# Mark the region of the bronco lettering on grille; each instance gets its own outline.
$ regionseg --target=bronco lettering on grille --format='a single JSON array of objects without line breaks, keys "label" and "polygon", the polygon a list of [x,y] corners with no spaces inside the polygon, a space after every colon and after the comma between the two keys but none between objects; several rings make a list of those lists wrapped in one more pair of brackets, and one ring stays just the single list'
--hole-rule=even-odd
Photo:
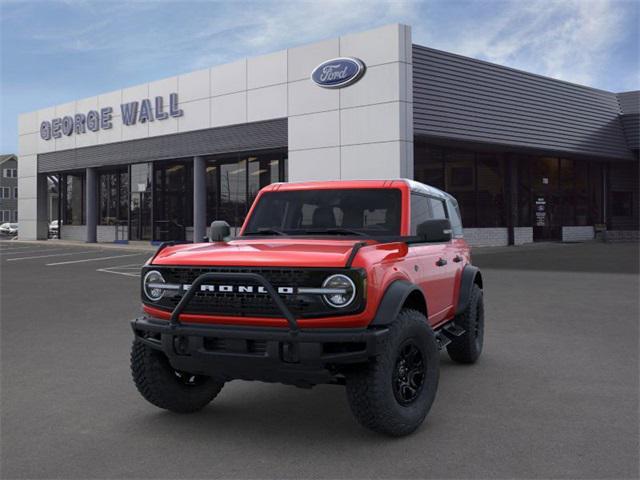
[{"label": "bronco lettering on grille", "polygon": [[[201,292],[220,293],[251,293],[268,294],[267,290],[262,286],[238,285],[201,285],[200,290]],[[289,294],[294,294],[295,290],[294,287],[277,287],[276,289],[278,294],[288,295]],[[189,284],[184,284],[182,287],[185,292],[192,286]]]}]

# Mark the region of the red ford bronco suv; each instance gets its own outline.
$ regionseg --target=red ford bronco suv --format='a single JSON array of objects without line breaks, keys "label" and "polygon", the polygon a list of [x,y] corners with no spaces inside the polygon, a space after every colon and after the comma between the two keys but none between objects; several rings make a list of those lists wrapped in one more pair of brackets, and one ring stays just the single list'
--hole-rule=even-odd
[{"label": "red ford bronco suv", "polygon": [[479,358],[483,343],[483,284],[479,269],[471,265],[469,248],[462,236],[462,226],[456,199],[443,191],[409,180],[382,180],[273,184],[260,191],[237,238],[229,240],[230,228],[226,222],[212,222],[208,244],[164,244],[142,269],[142,298],[144,315],[132,321],[134,337],[131,359],[133,379],[142,396],[154,405],[175,412],[192,412],[202,409],[219,394],[225,382],[236,379],[278,382],[304,387],[325,383],[345,385],[349,404],[357,420],[368,429],[392,435],[407,435],[420,426],[434,401],[439,379],[439,350],[445,347],[453,361],[472,364]]}]

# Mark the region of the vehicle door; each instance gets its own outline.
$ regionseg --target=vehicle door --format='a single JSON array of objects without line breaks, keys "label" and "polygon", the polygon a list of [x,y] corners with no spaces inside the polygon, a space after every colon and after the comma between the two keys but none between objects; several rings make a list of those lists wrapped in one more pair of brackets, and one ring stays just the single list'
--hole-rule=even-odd
[{"label": "vehicle door", "polygon": [[455,271],[453,307],[456,308],[459,297],[459,289],[464,268],[470,261],[470,250],[468,245],[464,239],[462,223],[459,208],[457,202],[453,197],[449,197],[446,201],[447,215],[450,221],[452,228],[452,235],[453,261],[456,265],[456,273]]},{"label": "vehicle door", "polygon": [[[440,257],[443,261],[440,261],[441,269],[446,278],[443,288],[443,300],[445,304],[445,311],[443,318],[451,317],[455,311],[456,290],[464,261],[460,247],[459,242],[455,239],[452,231],[452,236],[451,240],[445,243],[439,244],[441,248]],[[456,220],[448,210],[445,200],[433,197],[429,197],[429,201],[434,219],[449,219],[452,225],[453,231]]]},{"label": "vehicle door", "polygon": [[[409,271],[413,278],[414,283],[420,286],[426,298],[430,324],[434,325],[446,318],[451,309],[453,295],[451,291],[452,285],[452,263],[451,252],[448,243],[428,243],[410,243],[407,258]],[[435,218],[433,208],[439,205],[432,205],[429,197],[423,194],[412,192],[411,197],[410,215],[411,221],[411,235],[416,235],[418,225],[427,220]]]}]

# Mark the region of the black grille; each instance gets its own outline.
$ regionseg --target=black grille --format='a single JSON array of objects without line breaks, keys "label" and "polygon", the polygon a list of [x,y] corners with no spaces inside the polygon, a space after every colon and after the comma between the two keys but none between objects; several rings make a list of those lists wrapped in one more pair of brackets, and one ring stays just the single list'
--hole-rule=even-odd
[{"label": "black grille", "polygon": [[[161,272],[166,282],[171,284],[190,285],[200,275],[211,272],[258,273],[264,276],[275,288],[282,287],[321,287],[324,280],[329,276],[336,273],[343,273],[350,276],[359,290],[353,304],[344,309],[336,309],[327,305],[320,295],[303,294],[281,295],[282,300],[297,318],[305,318],[351,314],[362,309],[362,279],[359,271],[351,270],[301,269],[259,269],[241,268],[155,267],[153,269]],[[282,315],[267,293],[231,293],[198,291],[182,313],[251,317],[282,317]],[[180,300],[184,292],[167,292],[160,301],[151,305],[167,310],[173,310]],[[257,287],[260,285],[249,280],[231,280],[211,281],[210,284],[236,286],[240,285]],[[143,295],[143,301],[149,305],[148,300]]]}]

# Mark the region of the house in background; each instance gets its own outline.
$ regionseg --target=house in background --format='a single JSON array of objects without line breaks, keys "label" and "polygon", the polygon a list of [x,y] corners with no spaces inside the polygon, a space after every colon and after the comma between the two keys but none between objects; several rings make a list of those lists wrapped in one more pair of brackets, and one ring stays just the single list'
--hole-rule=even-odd
[{"label": "house in background", "polygon": [[17,156],[14,154],[7,154],[5,155],[0,155],[0,168],[1,172],[0,179],[0,223],[4,223],[9,222],[14,223],[18,221],[18,191]]}]

